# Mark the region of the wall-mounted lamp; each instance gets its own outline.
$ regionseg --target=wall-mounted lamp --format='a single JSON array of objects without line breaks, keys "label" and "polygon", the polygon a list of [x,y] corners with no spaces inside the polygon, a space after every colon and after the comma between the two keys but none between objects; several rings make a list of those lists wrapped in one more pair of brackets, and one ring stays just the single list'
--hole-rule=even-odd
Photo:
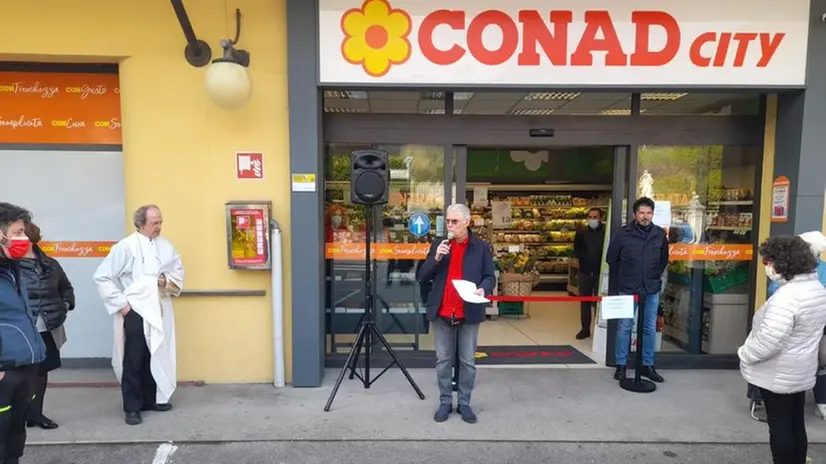
[{"label": "wall-mounted lamp", "polygon": [[[247,103],[251,95],[252,82],[247,71],[250,61],[250,54],[245,50],[235,48],[239,41],[241,29],[241,14],[240,9],[236,9],[236,35],[234,39],[225,39],[220,42],[223,52],[222,57],[211,61],[211,65],[207,69],[205,75],[205,85],[208,95],[215,104],[222,108],[230,110],[239,109]],[[185,9],[181,0],[170,0],[187,42],[184,54],[186,59],[189,64],[196,67],[203,67],[210,63],[212,56],[210,47],[206,42],[197,39]]]},{"label": "wall-mounted lamp", "polygon": [[250,98],[252,82],[247,70],[250,63],[250,56],[247,51],[234,48],[240,38],[241,26],[241,11],[236,8],[236,35],[234,40],[226,39],[220,42],[223,52],[223,57],[213,60],[205,75],[205,83],[207,91],[213,101],[222,108],[231,110],[243,107]]}]

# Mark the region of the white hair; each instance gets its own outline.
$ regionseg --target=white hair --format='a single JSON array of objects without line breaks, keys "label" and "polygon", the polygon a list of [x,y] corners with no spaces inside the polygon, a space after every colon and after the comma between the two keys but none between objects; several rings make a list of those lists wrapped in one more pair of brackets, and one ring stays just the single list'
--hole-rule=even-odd
[{"label": "white hair", "polygon": [[472,216],[471,217],[471,212],[469,208],[464,204],[458,203],[449,205],[446,211],[446,215],[452,212],[460,213],[464,220],[470,220]]},{"label": "white hair", "polygon": [[799,237],[808,243],[813,253],[818,256],[822,253],[826,252],[826,237],[819,231],[811,231],[799,235]]}]

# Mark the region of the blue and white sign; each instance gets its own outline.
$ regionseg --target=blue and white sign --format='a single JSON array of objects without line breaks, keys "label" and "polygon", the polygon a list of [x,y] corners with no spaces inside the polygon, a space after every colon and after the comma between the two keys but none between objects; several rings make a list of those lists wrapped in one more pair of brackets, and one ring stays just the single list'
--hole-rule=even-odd
[{"label": "blue and white sign", "polygon": [[416,213],[411,215],[408,221],[408,229],[414,236],[419,237],[423,237],[429,233],[431,223],[429,218],[426,214],[422,213]]}]

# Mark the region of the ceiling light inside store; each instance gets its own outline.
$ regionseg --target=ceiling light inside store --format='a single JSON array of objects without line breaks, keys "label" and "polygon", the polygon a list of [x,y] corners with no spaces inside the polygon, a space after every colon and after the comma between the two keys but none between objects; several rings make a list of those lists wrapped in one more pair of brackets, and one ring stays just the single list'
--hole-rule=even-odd
[{"label": "ceiling light inside store", "polygon": [[[445,100],[446,96],[446,92],[426,92],[422,93],[422,100]],[[469,100],[473,97],[474,93],[472,92],[454,92],[453,97],[454,101],[461,100],[459,101]]]},{"label": "ceiling light inside store", "polygon": [[323,112],[330,113],[365,113],[367,110],[363,108],[351,108],[329,107],[325,107]]},{"label": "ceiling light inside store", "polygon": [[508,114],[515,115],[527,115],[536,116],[549,115],[553,113],[555,109],[542,108],[544,109],[519,109],[513,110]]},{"label": "ceiling light inside store", "polygon": [[[422,112],[425,114],[437,115],[441,115],[445,114],[445,109],[443,108],[439,108],[435,109],[431,109],[425,110]],[[452,114],[462,114],[464,110],[460,109],[454,109]]]},{"label": "ceiling light inside store", "polygon": [[334,90],[328,90],[324,92],[324,98],[331,99],[367,99],[369,94],[365,91]]},{"label": "ceiling light inside store", "polygon": [[687,95],[687,93],[641,93],[641,100],[652,101],[672,101],[677,100]]},{"label": "ceiling light inside store", "polygon": [[582,93],[562,92],[537,92],[535,93],[531,93],[526,96],[525,100],[549,101],[572,100],[578,97]]}]

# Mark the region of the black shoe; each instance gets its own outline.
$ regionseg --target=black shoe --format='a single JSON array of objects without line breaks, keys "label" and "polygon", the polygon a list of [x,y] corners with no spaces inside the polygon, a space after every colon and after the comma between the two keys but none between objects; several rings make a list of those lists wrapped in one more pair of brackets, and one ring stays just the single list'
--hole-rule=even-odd
[{"label": "black shoe", "polygon": [[26,419],[26,426],[30,428],[34,427],[38,427],[45,430],[49,430],[58,428],[58,424],[53,421],[45,416],[41,416],[40,418],[34,419]]},{"label": "black shoe", "polygon": [[461,416],[463,421],[467,423],[472,424],[477,422],[477,416],[469,405],[461,405],[457,407],[457,411]]},{"label": "black shoe", "polygon": [[622,380],[626,378],[626,366],[622,365],[623,366],[617,366],[615,370],[614,377],[614,379],[618,381]]},{"label": "black shoe", "polygon": [[138,412],[131,412],[125,414],[125,422],[129,425],[138,425],[142,423],[142,418],[140,413]]},{"label": "black shoe", "polygon": [[445,422],[453,411],[452,405],[448,404],[441,404],[437,410],[434,416],[434,421],[439,422]]},{"label": "black shoe", "polygon": [[172,405],[168,403],[160,403],[149,406],[146,406],[141,409],[141,411],[147,411],[166,412],[171,410],[172,409]]},{"label": "black shoe", "polygon": [[585,330],[583,329],[576,335],[576,339],[579,340],[583,340],[589,338],[590,338],[591,334],[589,330]]},{"label": "black shoe", "polygon": [[664,378],[656,372],[654,366],[643,366],[641,370],[641,376],[646,377],[652,381],[658,383],[664,383]]}]

